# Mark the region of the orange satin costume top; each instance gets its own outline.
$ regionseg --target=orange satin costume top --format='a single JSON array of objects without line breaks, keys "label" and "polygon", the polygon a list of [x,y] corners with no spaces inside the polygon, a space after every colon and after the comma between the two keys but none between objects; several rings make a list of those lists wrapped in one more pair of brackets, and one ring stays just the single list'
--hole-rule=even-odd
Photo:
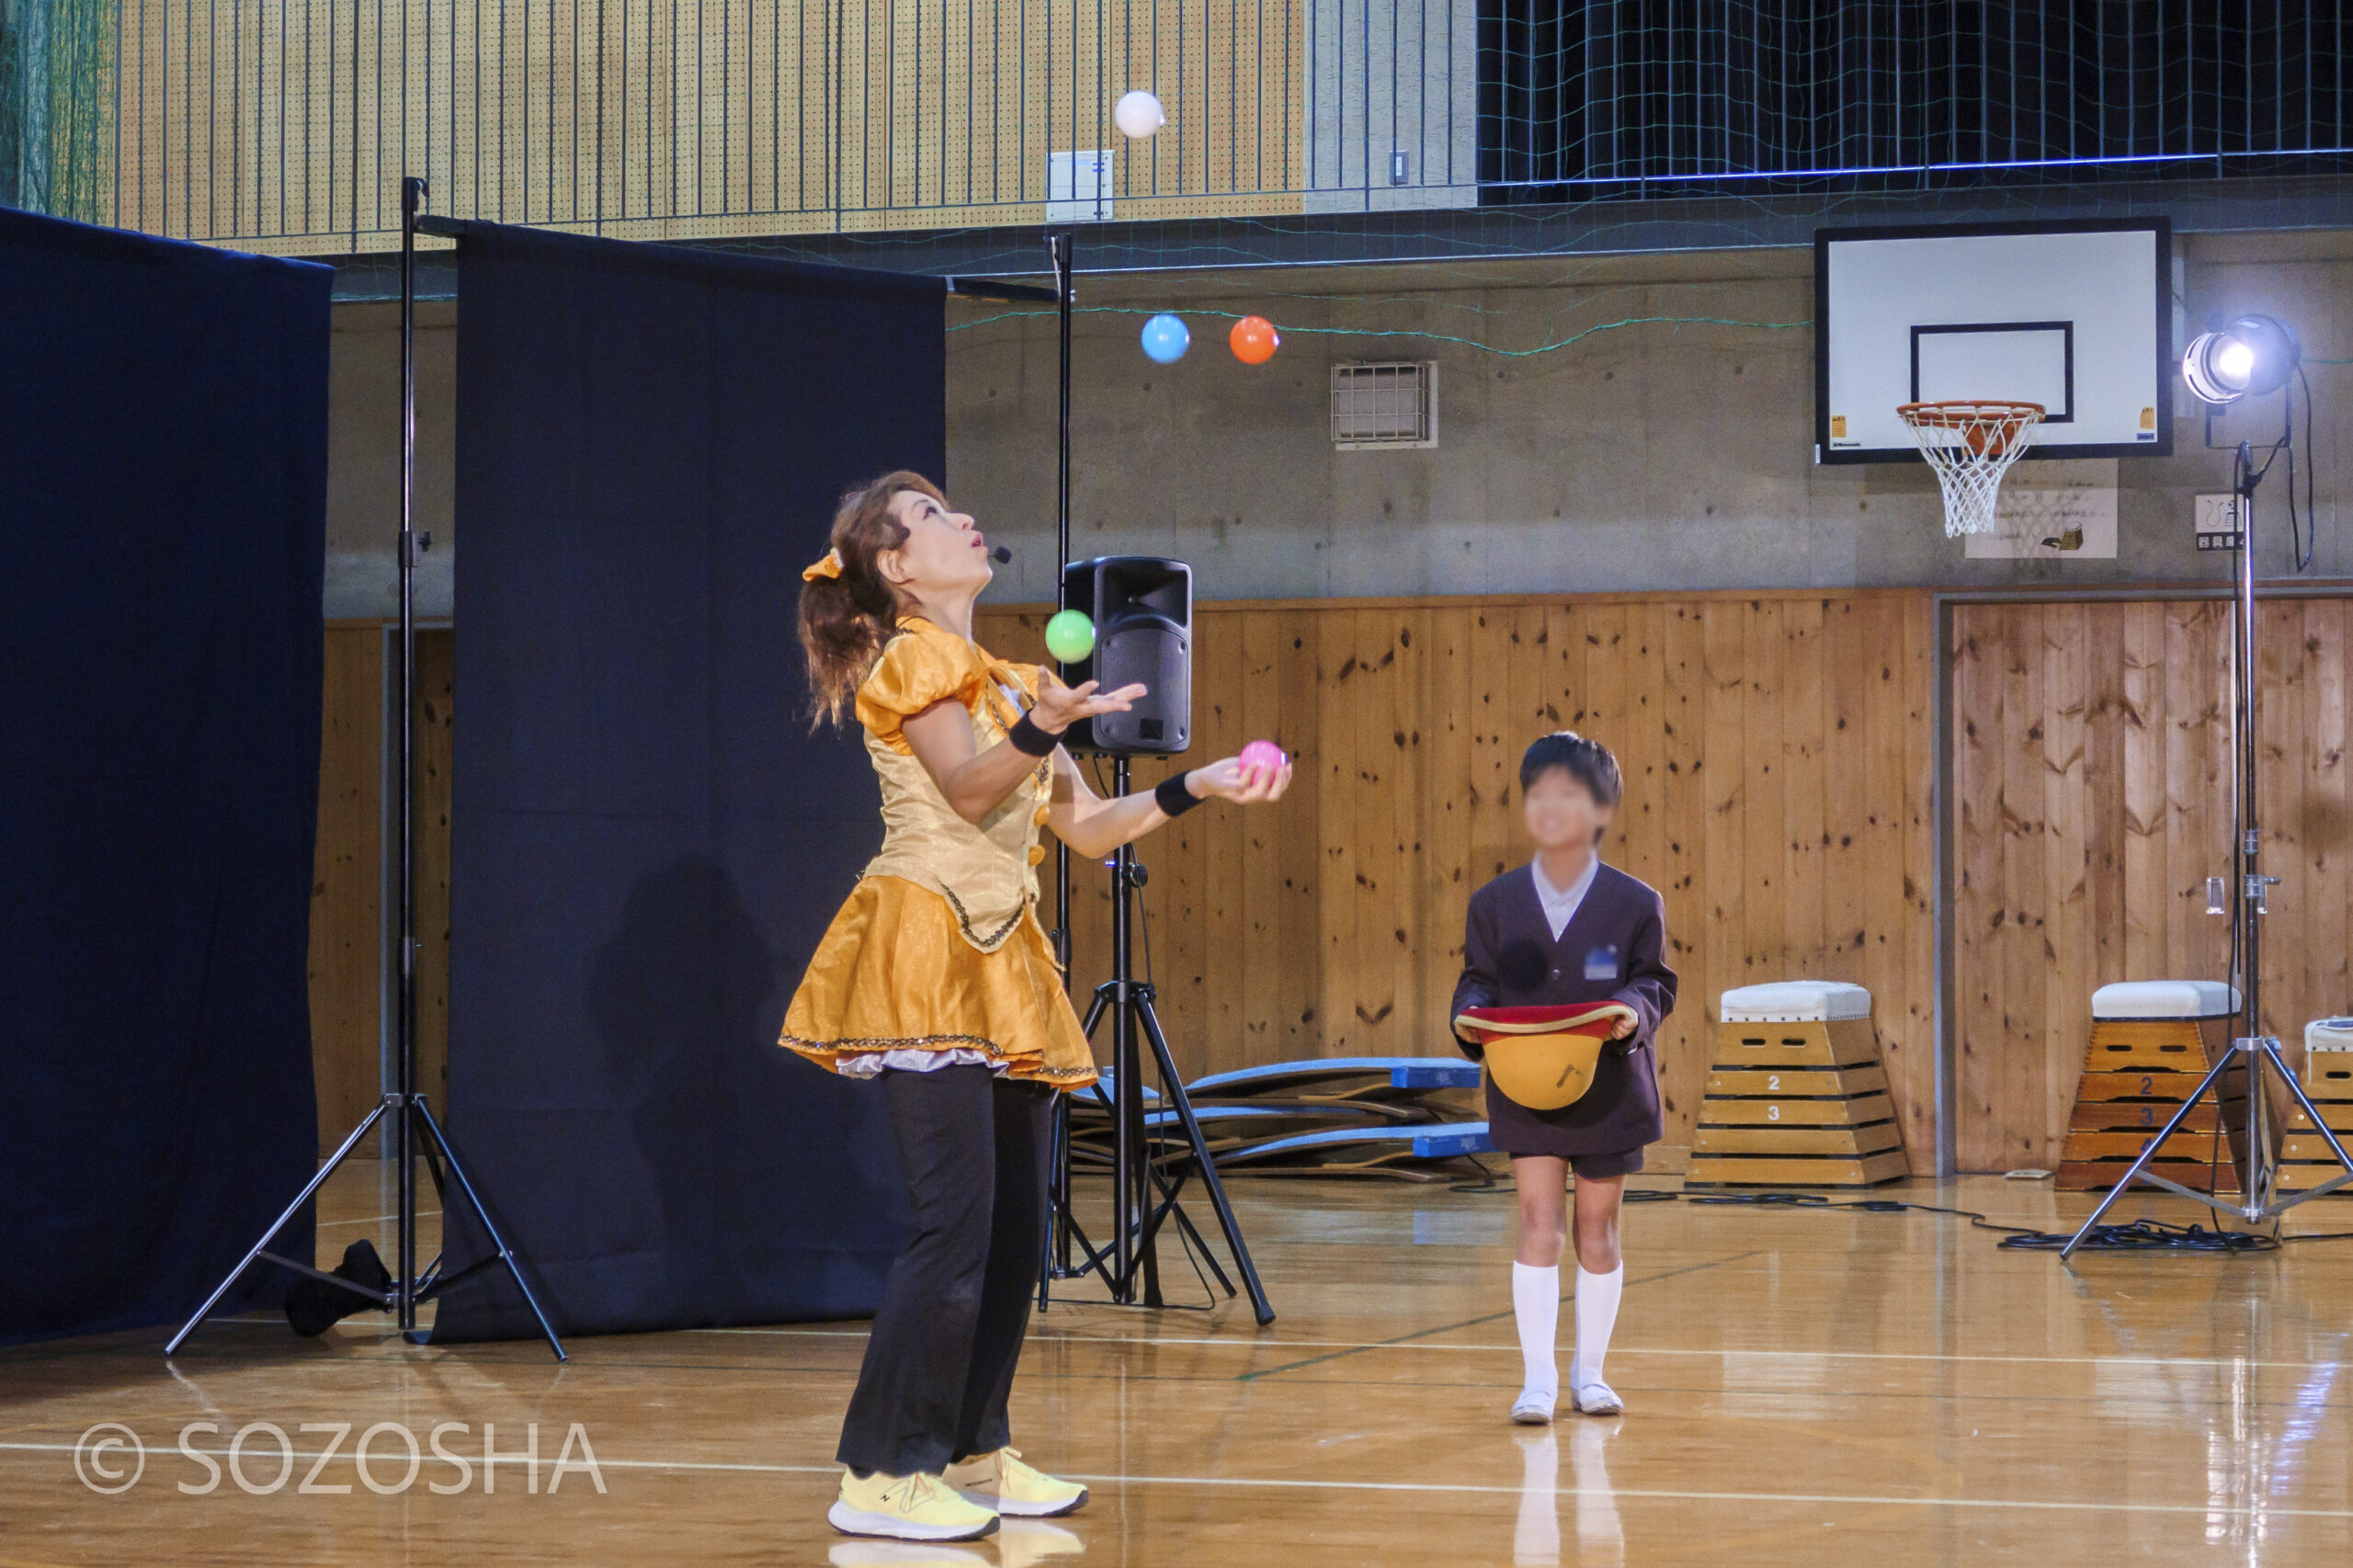
[{"label": "orange satin costume top", "polygon": [[1040,830],[1047,819],[1052,782],[1052,757],[1040,757],[1028,778],[978,824],[957,816],[900,731],[904,719],[943,700],[958,700],[970,715],[976,752],[999,743],[1036,695],[1038,670],[996,659],[966,639],[917,618],[906,618],[862,684],[854,705],[881,787],[884,842],[824,935],[788,1009],[780,1044],[832,1070],[846,1071],[846,1057],[909,1051],[968,1051],[1012,1076],[1077,1088],[1095,1080],[1097,1070],[1036,913]]}]

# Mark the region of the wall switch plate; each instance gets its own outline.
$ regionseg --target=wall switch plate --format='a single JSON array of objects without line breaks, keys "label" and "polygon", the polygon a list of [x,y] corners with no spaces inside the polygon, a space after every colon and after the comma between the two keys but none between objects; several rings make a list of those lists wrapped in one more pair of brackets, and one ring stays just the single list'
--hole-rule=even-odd
[{"label": "wall switch plate", "polygon": [[2195,498],[2194,522],[2197,548],[2200,551],[2233,550],[2239,548],[2243,537],[2238,519],[2238,497],[2232,494],[2200,494]]},{"label": "wall switch plate", "polygon": [[1050,151],[1044,221],[1052,223],[1111,221],[1114,216],[1114,193],[1116,189],[1116,153],[1115,149]]}]

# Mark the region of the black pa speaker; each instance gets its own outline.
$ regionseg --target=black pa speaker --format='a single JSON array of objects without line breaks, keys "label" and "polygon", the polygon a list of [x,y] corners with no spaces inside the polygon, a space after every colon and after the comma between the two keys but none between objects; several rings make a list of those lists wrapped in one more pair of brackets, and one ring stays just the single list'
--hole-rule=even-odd
[{"label": "black pa speaker", "polygon": [[1188,750],[1192,587],[1190,567],[1178,561],[1143,556],[1107,556],[1068,564],[1063,571],[1068,607],[1088,615],[1097,632],[1089,658],[1060,668],[1061,677],[1073,686],[1093,678],[1105,692],[1139,681],[1148,689],[1131,710],[1078,722],[1065,732],[1064,742],[1073,750],[1120,755],[1174,755]]}]

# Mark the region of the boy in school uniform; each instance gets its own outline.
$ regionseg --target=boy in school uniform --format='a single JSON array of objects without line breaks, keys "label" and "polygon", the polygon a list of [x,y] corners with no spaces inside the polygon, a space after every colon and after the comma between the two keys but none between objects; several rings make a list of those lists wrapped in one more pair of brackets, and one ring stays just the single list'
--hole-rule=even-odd
[{"label": "boy in school uniform", "polygon": [[[1618,1220],[1625,1177],[1643,1168],[1643,1148],[1664,1133],[1652,1041],[1676,1000],[1677,976],[1666,964],[1663,903],[1655,890],[1601,861],[1600,847],[1623,788],[1617,760],[1604,745],[1572,731],[1542,736],[1525,754],[1520,771],[1524,822],[1535,851],[1529,863],[1506,872],[1472,894],[1468,910],[1463,967],[1449,1015],[1459,1018],[1466,1008],[1622,1006],[1582,1096],[1557,1109],[1532,1109],[1503,1094],[1490,1071],[1485,1089],[1491,1139],[1512,1158],[1519,1202],[1513,1299],[1524,1364],[1524,1388],[1511,1409],[1514,1420],[1537,1425],[1551,1421],[1560,1389],[1554,1349],[1560,1299],[1559,1264],[1569,1232],[1568,1176],[1574,1174],[1575,1342],[1568,1386],[1573,1407],[1586,1414],[1618,1415],[1624,1403],[1603,1380],[1603,1363],[1623,1283]],[[1484,1048],[1464,1038],[1464,1052],[1478,1060]]]}]

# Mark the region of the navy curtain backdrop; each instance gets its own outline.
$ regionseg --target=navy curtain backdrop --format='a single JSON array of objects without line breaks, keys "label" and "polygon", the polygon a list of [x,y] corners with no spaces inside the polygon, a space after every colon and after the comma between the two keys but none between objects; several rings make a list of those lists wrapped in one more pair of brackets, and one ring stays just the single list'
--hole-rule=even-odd
[{"label": "navy curtain backdrop", "polygon": [[[835,499],[850,483],[901,466],[939,475],[944,466],[944,283],[926,279],[472,224],[460,244],[449,1098],[453,1140],[563,1331],[596,1333],[871,1312],[904,1221],[899,1176],[877,1096],[793,1059],[775,1045],[786,1001],[826,923],[881,841],[876,787],[855,734],[813,733],[791,619],[802,567],[822,551]],[[513,1286],[495,1269],[460,1284],[439,1309],[438,1342],[532,1334]],[[451,1202],[453,1260],[480,1256],[483,1242]]]},{"label": "navy curtain backdrop", "polygon": [[[322,704],[322,612],[331,268],[124,234],[0,209],[0,1342],[178,1321],[197,1306],[315,1170],[316,1142],[306,971]],[[264,1267],[243,1299],[282,1294],[288,1277]],[[284,1251],[310,1256],[308,1216],[282,1234]]]}]

